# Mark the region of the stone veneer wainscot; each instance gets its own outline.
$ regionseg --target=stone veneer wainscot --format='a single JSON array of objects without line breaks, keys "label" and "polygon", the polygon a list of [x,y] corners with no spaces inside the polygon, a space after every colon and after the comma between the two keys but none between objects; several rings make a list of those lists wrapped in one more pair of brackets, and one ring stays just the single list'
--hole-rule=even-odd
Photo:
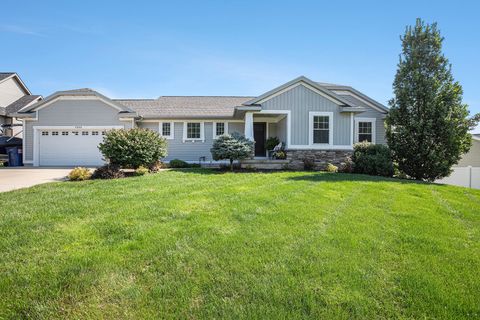
[{"label": "stone veneer wainscot", "polygon": [[286,152],[287,156],[287,160],[291,160],[288,166],[289,169],[298,170],[304,170],[304,160],[308,159],[314,162],[315,165],[314,170],[325,170],[329,163],[339,167],[345,162],[347,158],[352,156],[352,150],[287,150]]}]

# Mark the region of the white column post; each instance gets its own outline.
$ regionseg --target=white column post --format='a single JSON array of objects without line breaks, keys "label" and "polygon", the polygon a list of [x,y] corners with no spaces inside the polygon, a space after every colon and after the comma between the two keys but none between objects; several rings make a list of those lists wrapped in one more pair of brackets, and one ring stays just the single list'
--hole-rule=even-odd
[{"label": "white column post", "polygon": [[246,112],[244,122],[245,120],[245,125],[244,132],[245,138],[249,139],[252,141],[254,141],[253,119],[253,112]]}]

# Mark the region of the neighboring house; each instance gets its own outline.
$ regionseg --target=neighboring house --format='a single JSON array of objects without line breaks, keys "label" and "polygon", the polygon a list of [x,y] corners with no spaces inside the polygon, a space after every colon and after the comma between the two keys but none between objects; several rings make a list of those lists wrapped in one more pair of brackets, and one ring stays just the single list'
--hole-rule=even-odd
[{"label": "neighboring house", "polygon": [[480,134],[472,134],[472,144],[471,148],[468,153],[464,154],[462,158],[456,166],[452,167],[453,171],[450,176],[440,180],[435,181],[439,183],[455,185],[480,189]]},{"label": "neighboring house", "polygon": [[480,169],[480,134],[473,134],[472,137],[472,144],[471,148],[468,153],[464,154],[462,158],[457,165],[459,167],[468,167],[466,166],[479,167]]},{"label": "neighboring house", "polygon": [[31,93],[17,74],[13,72],[0,72],[0,135],[15,136],[21,138],[22,136],[22,130],[21,126],[10,126],[13,124],[21,124],[21,122],[11,116],[22,108],[27,107],[41,100],[43,97],[36,95],[32,95]]},{"label": "neighboring house", "polygon": [[292,166],[303,166],[302,158],[313,157],[317,163],[340,163],[350,154],[354,143],[366,140],[375,143],[385,143],[384,119],[388,109],[378,102],[350,87],[316,82],[302,76],[257,97],[201,96],[163,96],[157,99],[111,99],[91,89],[83,89],[57,92],[43,100],[19,110],[15,116],[24,120],[24,163],[28,165],[48,166],[101,165],[103,161],[97,147],[106,131],[111,129],[139,127],[155,130],[168,140],[168,161],[175,158],[191,162],[212,161],[210,149],[215,138],[225,133],[239,132],[255,141],[255,157],[266,157],[265,140],[269,137],[276,136],[284,143],[288,158],[292,160]]}]

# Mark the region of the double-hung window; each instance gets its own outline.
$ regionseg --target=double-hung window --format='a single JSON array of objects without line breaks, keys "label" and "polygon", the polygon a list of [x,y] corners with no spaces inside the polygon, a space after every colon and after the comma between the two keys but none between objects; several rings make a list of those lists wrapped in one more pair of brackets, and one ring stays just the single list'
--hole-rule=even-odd
[{"label": "double-hung window", "polygon": [[216,138],[227,133],[228,133],[228,122],[214,122],[213,125],[213,137]]},{"label": "double-hung window", "polygon": [[159,127],[159,132],[161,136],[167,139],[173,139],[174,137],[174,123],[172,122],[160,122]]},{"label": "double-hung window", "polygon": [[357,118],[355,119],[356,127],[356,142],[366,142],[375,143],[375,121],[377,121],[373,118]]},{"label": "double-hung window", "polygon": [[204,141],[204,123],[202,122],[184,122],[183,135],[183,141]]},{"label": "double-hung window", "polygon": [[333,112],[310,112],[309,131],[310,129],[310,145],[331,145],[333,140],[332,134],[333,118]]}]

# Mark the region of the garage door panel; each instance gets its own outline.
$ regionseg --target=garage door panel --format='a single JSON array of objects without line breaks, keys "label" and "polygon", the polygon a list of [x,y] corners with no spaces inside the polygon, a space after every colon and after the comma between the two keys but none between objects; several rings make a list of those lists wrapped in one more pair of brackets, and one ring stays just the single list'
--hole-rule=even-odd
[{"label": "garage door panel", "polygon": [[102,130],[84,130],[78,131],[56,130],[43,130],[40,132],[39,147],[39,164],[42,166],[98,166],[104,163],[102,156],[98,148],[99,143],[103,141]]}]

